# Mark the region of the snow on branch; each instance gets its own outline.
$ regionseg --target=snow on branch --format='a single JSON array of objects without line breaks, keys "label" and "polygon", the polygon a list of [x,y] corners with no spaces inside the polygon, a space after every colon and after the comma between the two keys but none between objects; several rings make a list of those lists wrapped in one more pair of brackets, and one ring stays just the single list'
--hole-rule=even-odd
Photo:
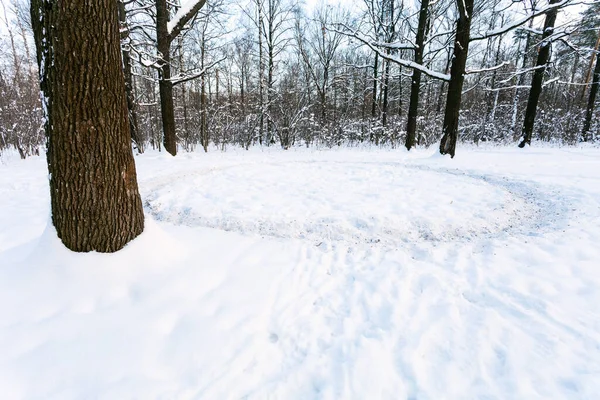
[{"label": "snow on branch", "polygon": [[386,48],[397,50],[414,50],[416,46],[416,45],[412,43],[402,42],[393,42],[389,43],[381,42],[373,42],[372,44],[377,47],[381,47]]},{"label": "snow on branch", "polygon": [[549,85],[554,83],[558,83],[560,78],[559,77],[555,77],[543,83],[542,87],[544,87],[549,86]]},{"label": "snow on branch", "polygon": [[387,53],[378,48],[378,42],[372,42],[365,38],[357,34],[357,32],[342,24],[338,24],[346,30],[342,31],[334,29],[332,30],[336,32],[353,38],[364,44],[377,54],[382,58],[389,61],[409,68],[418,70],[427,75],[433,78],[445,81],[450,81],[450,75],[437,72],[422,65],[409,60],[406,60]]},{"label": "snow on branch", "polygon": [[498,82],[500,84],[504,84],[509,82],[515,77],[522,74],[528,73],[534,71],[538,69],[542,69],[546,68],[546,65],[540,65],[532,67],[524,69],[518,70],[517,70],[510,74],[507,78],[503,80]]},{"label": "snow on branch", "polygon": [[220,59],[199,70],[192,71],[188,71],[183,73],[180,73],[174,76],[170,79],[173,85],[175,85],[189,81],[197,78],[205,74],[209,70],[226,59],[226,56]]},{"label": "snow on branch", "polygon": [[483,40],[493,37],[501,35],[510,31],[526,23],[530,20],[536,17],[546,13],[554,9],[559,9],[565,7],[569,5],[573,5],[573,0],[563,0],[559,2],[554,4],[550,4],[535,10],[529,14],[508,24],[496,29],[485,32],[484,34],[471,36],[470,41],[474,41]]},{"label": "snow on branch", "polygon": [[532,87],[529,85],[511,85],[513,86],[509,86],[494,88],[484,88],[483,90],[491,92],[497,92],[499,91],[513,89],[513,90],[518,89],[529,89]]},{"label": "snow on branch", "polygon": [[179,34],[185,26],[198,12],[202,8],[206,2],[206,0],[187,0],[182,3],[181,7],[176,14],[172,20],[168,22],[167,28],[169,37],[172,39],[178,36]]},{"label": "snow on branch", "polygon": [[472,74],[487,72],[497,70],[505,66],[511,64],[507,61],[504,62],[498,65],[492,67],[479,69],[467,70],[465,71],[465,75]]},{"label": "snow on branch", "polygon": [[[520,89],[531,89],[531,85],[514,85],[510,86],[507,86],[495,88],[484,88],[483,90],[491,92],[495,92],[513,89],[511,90]],[[575,84],[561,81],[560,82],[559,77],[555,77],[543,83],[542,87],[545,87],[551,84],[557,83],[562,84]],[[584,84],[577,84],[580,85],[586,85]]]}]

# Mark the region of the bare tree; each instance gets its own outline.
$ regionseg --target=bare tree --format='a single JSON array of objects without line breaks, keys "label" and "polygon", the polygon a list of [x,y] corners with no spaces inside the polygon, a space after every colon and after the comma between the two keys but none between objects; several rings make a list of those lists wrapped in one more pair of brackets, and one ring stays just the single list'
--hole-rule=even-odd
[{"label": "bare tree", "polygon": [[[530,145],[533,131],[538,102],[542,89],[543,80],[546,67],[550,57],[551,42],[549,38],[553,34],[557,13],[557,8],[553,8],[548,11],[546,15],[543,29],[542,40],[539,47],[535,70],[533,76],[525,116],[522,137],[519,147],[523,148],[526,144]],[[560,0],[550,0],[549,5],[558,4]]]},{"label": "bare tree", "polygon": [[[411,82],[410,100],[407,120],[406,137],[405,147],[409,150],[415,145],[419,98],[421,82],[421,71],[413,68]],[[425,35],[428,19],[429,0],[421,0],[418,24],[415,42],[414,57],[414,62],[419,65],[423,65],[423,56],[425,39]]]},{"label": "bare tree", "polygon": [[459,115],[462,96],[462,92],[470,39],[470,30],[474,4],[474,0],[457,0],[457,6],[459,15],[456,26],[456,33],[454,45],[454,50],[450,72],[450,82],[449,82],[443,126],[443,135],[441,140],[439,149],[441,154],[448,154],[453,158],[455,154],[456,143],[458,136]]},{"label": "bare tree", "polygon": [[331,71],[333,64],[334,58],[344,36],[341,32],[328,28],[345,19],[343,11],[339,8],[335,9],[328,7],[323,7],[315,10],[314,23],[305,28],[298,18],[296,22],[296,44],[305,64],[317,91],[320,105],[320,118],[324,123],[327,118],[328,102],[329,92],[331,88]]},{"label": "bare tree", "polygon": [[118,11],[121,36],[122,54],[126,93],[129,116],[129,123],[131,139],[136,146],[139,153],[144,153],[144,144],[139,135],[137,108],[134,91],[132,64],[132,60],[130,54],[130,44],[129,29],[127,21],[127,17],[125,3],[123,0],[118,0]]},{"label": "bare tree", "polygon": [[173,97],[173,81],[171,78],[171,46],[174,40],[180,35],[187,24],[195,18],[198,12],[205,4],[207,0],[194,0],[189,2],[175,15],[174,19],[170,21],[170,14],[168,0],[155,0],[156,6],[156,29],[157,47],[160,57],[159,88],[164,140],[164,147],[171,155],[175,156],[177,152],[177,139],[175,121],[175,115]]},{"label": "bare tree", "polygon": [[[587,104],[583,128],[582,133],[582,137],[584,141],[588,141],[592,139],[589,135],[596,99],[600,84],[600,58],[598,55],[598,51],[596,48],[596,55],[595,66]],[[600,43],[600,30],[599,32],[598,43]]]}]

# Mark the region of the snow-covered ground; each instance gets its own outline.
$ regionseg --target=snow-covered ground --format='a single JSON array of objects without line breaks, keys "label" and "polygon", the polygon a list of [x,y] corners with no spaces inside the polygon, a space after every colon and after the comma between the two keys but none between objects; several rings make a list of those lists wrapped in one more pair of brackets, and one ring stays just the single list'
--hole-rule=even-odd
[{"label": "snow-covered ground", "polygon": [[49,200],[45,159],[0,158],[0,399],[575,399],[596,399],[600,391],[600,148],[465,149],[461,148],[455,160],[433,156],[434,150],[412,152],[366,149],[265,151],[261,150],[183,154],[175,158],[155,153],[135,157],[147,219],[146,232],[117,254],[74,254],[64,249],[48,224]]}]

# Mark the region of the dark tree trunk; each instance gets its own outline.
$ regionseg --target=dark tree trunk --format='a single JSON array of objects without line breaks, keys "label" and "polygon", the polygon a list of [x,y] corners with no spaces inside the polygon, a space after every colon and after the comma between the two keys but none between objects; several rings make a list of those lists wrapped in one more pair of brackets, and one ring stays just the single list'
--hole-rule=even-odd
[{"label": "dark tree trunk", "polygon": [[[517,88],[515,89],[515,93],[513,101],[513,105],[512,124],[511,128],[514,138],[516,135],[516,125],[518,117],[519,102],[520,96],[520,91],[519,87],[524,85],[525,79],[525,74],[521,73],[517,81]],[[531,34],[529,29],[526,34],[525,47],[523,53],[521,68],[524,70],[527,68],[529,60],[529,48],[531,44]],[[529,23],[529,28],[531,29],[533,25],[533,18]],[[519,43],[520,46],[520,40]]]},{"label": "dark tree trunk", "polygon": [[123,1],[118,1],[119,19],[122,35],[121,39],[126,41],[122,47],[123,66],[128,110],[129,112],[129,125],[131,138],[140,153],[144,153],[143,141],[140,140],[138,126],[137,113],[134,90],[131,60],[128,40],[129,34],[127,26],[125,5]]},{"label": "dark tree trunk", "polygon": [[[387,122],[389,91],[389,80],[390,68],[390,64],[389,60],[385,62],[385,69],[384,88],[382,108],[382,126],[385,127],[387,126]],[[389,56],[389,49],[388,54]]]},{"label": "dark tree trunk", "polygon": [[[445,81],[441,81],[440,85],[438,101],[436,107],[436,112],[440,114],[442,106],[443,100],[443,94],[445,87]],[[448,56],[446,61],[446,65],[444,71],[445,74],[448,74],[450,69],[451,61],[451,54],[452,53],[448,52]]]},{"label": "dark tree trunk", "polygon": [[598,38],[594,47],[594,53],[591,54],[589,66],[587,69],[586,78],[585,76],[584,84],[581,91],[581,97],[580,101],[583,101],[591,75],[592,75],[592,70],[594,67],[594,61],[596,57],[597,59],[597,53],[596,53],[600,48],[600,34],[599,32]]},{"label": "dark tree trunk", "polygon": [[[201,77],[201,88],[200,107],[201,119],[200,117],[201,131],[201,140],[204,151],[208,153],[209,140],[210,140],[208,131],[207,120],[207,106],[206,83],[206,72],[204,72]],[[204,70],[205,56],[205,39],[203,35],[201,50],[201,66]]]},{"label": "dark tree trunk", "polygon": [[136,173],[130,142],[127,104],[121,58],[117,3],[113,0],[66,0],[60,1],[32,0],[31,13],[46,114],[47,158],[50,177],[52,220],[60,240],[71,250],[82,252],[94,251],[115,253],[142,232],[144,227],[144,215],[137,184]]},{"label": "dark tree trunk", "polygon": [[[421,70],[413,69],[412,73],[410,99],[407,120],[407,133],[405,145],[408,151],[415,145],[416,139],[416,130],[421,78]],[[415,45],[416,45],[414,53],[414,62],[421,65],[423,61],[423,49],[425,38],[425,33],[427,22],[429,0],[421,0],[421,4]]]},{"label": "dark tree trunk", "polygon": [[448,154],[453,158],[455,154],[456,143],[458,136],[459,114],[462,95],[462,91],[470,38],[470,27],[473,11],[474,0],[458,0],[457,2],[459,13],[459,18],[457,22],[456,35],[453,56],[450,73],[450,80],[448,88],[444,118],[443,127],[443,136],[440,145],[440,154]]},{"label": "dark tree trunk", "polygon": [[377,115],[376,111],[377,109],[377,86],[378,76],[379,62],[379,58],[378,54],[375,54],[375,59],[373,73],[373,83],[372,102],[372,106],[371,115],[373,119],[375,119]]},{"label": "dark tree trunk", "polygon": [[159,73],[159,86],[161,113],[163,128],[163,141],[165,150],[175,157],[177,150],[177,141],[175,123],[174,105],[173,96],[173,85],[171,79],[170,56],[170,49],[171,39],[168,33],[169,12],[167,2],[167,0],[156,0],[157,49],[161,57],[161,67]]},{"label": "dark tree trunk", "polygon": [[[519,147],[523,148],[526,144],[530,145],[532,137],[539,98],[542,91],[543,78],[550,55],[551,42],[547,41],[547,38],[552,35],[557,13],[557,9],[551,9],[546,15],[541,45],[538,51],[538,55],[536,65],[537,68],[534,72],[525,115],[522,137]],[[550,0],[549,4],[555,4],[561,0]]]},{"label": "dark tree trunk", "polygon": [[596,99],[598,91],[600,84],[600,57],[596,56],[596,62],[594,70],[592,82],[589,95],[588,102],[582,135],[583,140],[586,141],[590,140],[589,133],[590,128]]},{"label": "dark tree trunk", "polygon": [[177,141],[173,95],[173,83],[171,80],[170,49],[172,41],[178,36],[186,25],[198,12],[204,5],[206,1],[198,1],[183,15],[171,29],[169,34],[168,22],[169,24],[169,6],[167,0],[155,0],[156,12],[157,49],[161,56],[161,66],[159,72],[159,89],[163,130],[163,141],[165,149],[172,155],[175,156],[177,152]]},{"label": "dark tree trunk", "polygon": [[262,0],[256,0],[258,15],[257,21],[258,25],[259,64],[259,101],[260,105],[259,134],[259,142],[261,146],[263,144],[264,124],[264,116],[265,112],[264,105],[264,75],[263,52],[262,29],[263,23],[263,19]]}]

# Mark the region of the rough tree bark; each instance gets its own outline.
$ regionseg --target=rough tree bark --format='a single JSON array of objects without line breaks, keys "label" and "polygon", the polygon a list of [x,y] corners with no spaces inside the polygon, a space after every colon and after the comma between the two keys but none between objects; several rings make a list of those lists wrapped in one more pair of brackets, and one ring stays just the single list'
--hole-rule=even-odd
[{"label": "rough tree bark", "polygon": [[125,84],[121,64],[120,39],[116,0],[31,0],[31,12],[46,118],[45,128],[47,136],[47,159],[50,177],[52,220],[60,239],[70,250],[83,251],[116,252],[141,233],[144,227],[144,215],[137,184],[136,173],[130,142]]},{"label": "rough tree bark", "polygon": [[[526,109],[521,143],[519,143],[519,147],[523,148],[526,144],[530,146],[532,137],[539,98],[542,92],[544,75],[550,56],[551,42],[546,39],[553,34],[558,9],[553,9],[547,12],[544,25],[541,44],[538,53],[536,64],[536,68],[533,75],[531,86]],[[555,4],[561,0],[550,0],[549,4]]]},{"label": "rough tree bark", "polygon": [[[409,150],[415,145],[416,139],[416,131],[418,111],[421,77],[421,70],[413,69],[412,73],[410,99],[407,120],[407,133],[405,147]],[[420,65],[423,63],[423,49],[425,38],[425,34],[427,23],[429,0],[421,0],[421,4],[419,13],[419,17],[414,54],[414,62]]]},{"label": "rough tree bark", "polygon": [[443,126],[443,136],[440,145],[440,154],[449,154],[453,159],[455,151],[458,134],[459,114],[462,95],[462,91],[470,38],[470,27],[474,5],[474,0],[458,0],[457,4],[459,12],[459,17],[457,21],[456,33],[453,56],[450,73],[451,77],[448,88],[445,111]]}]

